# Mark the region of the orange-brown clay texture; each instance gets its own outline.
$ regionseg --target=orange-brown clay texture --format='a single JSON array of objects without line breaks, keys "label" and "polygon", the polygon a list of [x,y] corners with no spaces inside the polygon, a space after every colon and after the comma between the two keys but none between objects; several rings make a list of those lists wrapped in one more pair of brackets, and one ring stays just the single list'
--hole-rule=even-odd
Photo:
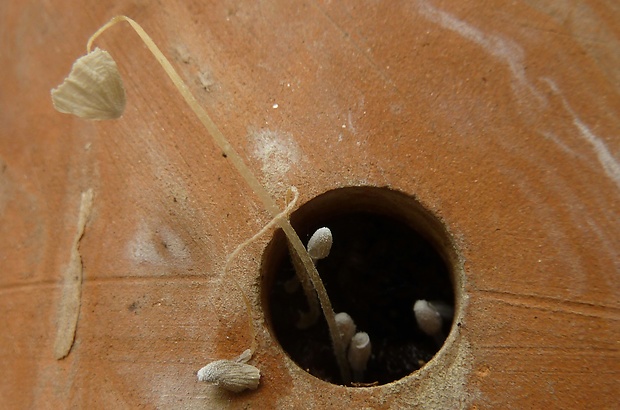
[{"label": "orange-brown clay texture", "polygon": [[[0,349],[3,368],[0,402],[8,408],[362,408],[385,409],[422,408],[618,408],[620,384],[620,8],[615,1],[528,1],[524,2],[423,0],[388,2],[331,1],[224,1],[146,2],[12,0],[0,2]],[[261,299],[260,263],[272,230],[244,250],[225,276],[222,272],[226,255],[271,219],[192,114],[152,56],[125,23],[111,28],[95,44],[114,55],[127,90],[127,108],[121,120],[91,123],[53,110],[49,91],[61,83],[76,58],[84,54],[87,37],[116,14],[126,14],[142,24],[188,84],[192,92],[283,208],[286,189],[292,184],[300,190],[300,205],[333,188],[352,186],[387,186],[414,196],[447,226],[462,265],[457,267],[458,322],[440,353],[419,371],[394,383],[370,388],[350,388],[328,384],[299,369],[280,348],[267,326]],[[234,396],[197,381],[195,372],[211,360],[236,357],[253,342],[241,289],[250,299],[257,348],[251,363],[262,369],[259,389]],[[77,239],[83,277],[75,339],[67,357],[57,361],[54,350],[72,250]],[[76,239],[82,193],[92,189],[94,197],[82,237]]]}]

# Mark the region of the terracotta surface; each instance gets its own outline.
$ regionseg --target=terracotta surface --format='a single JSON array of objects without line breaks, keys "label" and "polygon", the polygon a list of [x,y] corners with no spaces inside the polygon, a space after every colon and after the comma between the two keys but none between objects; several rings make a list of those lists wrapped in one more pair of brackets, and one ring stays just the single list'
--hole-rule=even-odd
[{"label": "terracotta surface", "polygon": [[[615,1],[472,1],[332,2],[248,1],[206,2],[86,1],[13,1],[0,2],[0,301],[1,403],[8,408],[411,408],[618,408],[620,384],[620,240],[620,69],[620,9]],[[221,275],[226,254],[270,220],[266,212],[209,138],[130,28],[117,25],[97,42],[115,57],[125,81],[129,106],[121,120],[91,123],[53,111],[48,91],[60,83],[94,31],[115,14],[127,14],[142,24],[170,59],[219,126],[282,205],[287,186],[299,187],[301,204],[332,188],[361,185],[388,186],[414,195],[447,225],[463,263],[459,322],[441,353],[420,371],[397,382],[376,388],[353,389],[327,384],[298,369],[280,349],[266,327],[260,300],[260,263],[272,231],[242,252],[228,278]],[[75,240],[81,192],[94,191],[94,205],[79,245],[84,277],[76,338],[70,354],[63,360],[53,358],[63,280]],[[196,380],[195,372],[210,360],[235,357],[251,344],[244,302],[233,278],[251,300],[258,347],[253,362],[263,374],[259,390],[232,396]]]}]

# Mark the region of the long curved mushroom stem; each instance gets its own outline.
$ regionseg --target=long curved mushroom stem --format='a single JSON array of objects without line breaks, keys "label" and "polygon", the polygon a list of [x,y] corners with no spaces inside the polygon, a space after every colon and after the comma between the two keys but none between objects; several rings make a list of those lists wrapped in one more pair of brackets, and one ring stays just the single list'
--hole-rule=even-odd
[{"label": "long curved mushroom stem", "polygon": [[314,293],[310,287],[307,279],[308,277],[317,296],[328,326],[343,383],[348,384],[351,379],[350,371],[347,365],[346,352],[346,345],[340,338],[332,306],[322,281],[306,249],[291,224],[288,218],[277,218],[280,212],[276,203],[243,160],[221,132],[206,112],[199,104],[179,75],[158,47],[140,25],[129,17],[123,16],[116,16],[94,33],[87,42],[87,51],[90,52],[93,42],[105,31],[117,23],[125,21],[131,26],[155,57],[189,106],[212,137],[214,141],[231,162],[263,204],[272,217],[277,219],[277,224],[284,232],[293,249],[303,265],[305,274],[297,272],[306,294],[311,311],[318,309]]}]

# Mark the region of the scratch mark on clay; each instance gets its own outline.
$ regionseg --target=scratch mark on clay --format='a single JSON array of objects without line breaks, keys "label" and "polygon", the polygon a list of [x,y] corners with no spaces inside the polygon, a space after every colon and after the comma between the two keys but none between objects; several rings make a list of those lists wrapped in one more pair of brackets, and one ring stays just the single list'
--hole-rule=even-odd
[{"label": "scratch mark on clay", "polygon": [[351,134],[355,135],[357,132],[355,125],[354,125],[351,111],[348,111],[347,118],[347,124],[348,128],[351,133]]},{"label": "scratch mark on clay", "polygon": [[584,165],[588,167],[592,169],[596,168],[592,166],[586,155],[571,148],[558,137],[555,133],[548,131],[538,131],[538,133],[548,140],[552,142],[566,154],[582,161]]},{"label": "scratch mark on clay", "polygon": [[592,133],[590,129],[576,116],[574,116],[574,124],[579,130],[581,134],[593,147],[597,155],[598,159],[606,173],[616,184],[620,189],[620,166],[614,157],[612,156],[604,142],[598,137]]},{"label": "scratch mark on clay", "polygon": [[54,347],[54,355],[57,360],[62,359],[68,355],[73,345],[78,322],[81,302],[83,271],[82,259],[79,250],[80,241],[84,233],[85,227],[92,209],[93,193],[92,188],[87,191],[82,193],[78,218],[77,230],[73,242],[69,263],[63,275],[63,279],[62,292],[60,302],[57,332]]},{"label": "scratch mark on clay", "polygon": [[418,3],[421,14],[429,20],[443,27],[456,33],[480,46],[492,55],[507,65],[518,85],[518,91],[512,85],[516,95],[520,97],[520,90],[526,89],[537,99],[540,104],[545,104],[546,101],[543,95],[537,91],[527,79],[524,60],[525,56],[523,49],[515,42],[509,39],[506,39],[498,35],[486,34],[477,28],[465,22],[446,12],[433,7],[428,1],[420,0]]},{"label": "scratch mark on clay", "polygon": [[617,307],[595,303],[581,302],[530,294],[521,294],[512,292],[489,289],[481,289],[477,291],[488,295],[487,297],[512,306],[530,309],[537,309],[545,311],[597,318],[607,319],[615,321],[620,321],[620,311]]},{"label": "scratch mark on clay", "polygon": [[584,122],[579,118],[557,86],[551,79],[546,78],[545,80],[555,94],[561,98],[564,107],[569,113],[573,119],[573,123],[579,131],[582,138],[592,146],[597,156],[598,160],[608,177],[620,188],[620,164],[610,152],[607,146],[600,137],[596,136]]}]

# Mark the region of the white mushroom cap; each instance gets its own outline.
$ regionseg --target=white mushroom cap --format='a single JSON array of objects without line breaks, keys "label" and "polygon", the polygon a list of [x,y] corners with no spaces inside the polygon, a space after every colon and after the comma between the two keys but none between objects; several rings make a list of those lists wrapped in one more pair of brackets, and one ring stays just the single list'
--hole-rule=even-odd
[{"label": "white mushroom cap", "polygon": [[435,336],[441,333],[443,321],[439,312],[432,304],[425,300],[419,300],[415,302],[413,309],[417,323],[421,330],[428,335]]},{"label": "white mushroom cap", "polygon": [[324,227],[317,230],[311,237],[308,243],[307,248],[308,252],[313,260],[317,260],[325,258],[329,255],[332,246],[333,240],[331,231],[328,227]]}]

